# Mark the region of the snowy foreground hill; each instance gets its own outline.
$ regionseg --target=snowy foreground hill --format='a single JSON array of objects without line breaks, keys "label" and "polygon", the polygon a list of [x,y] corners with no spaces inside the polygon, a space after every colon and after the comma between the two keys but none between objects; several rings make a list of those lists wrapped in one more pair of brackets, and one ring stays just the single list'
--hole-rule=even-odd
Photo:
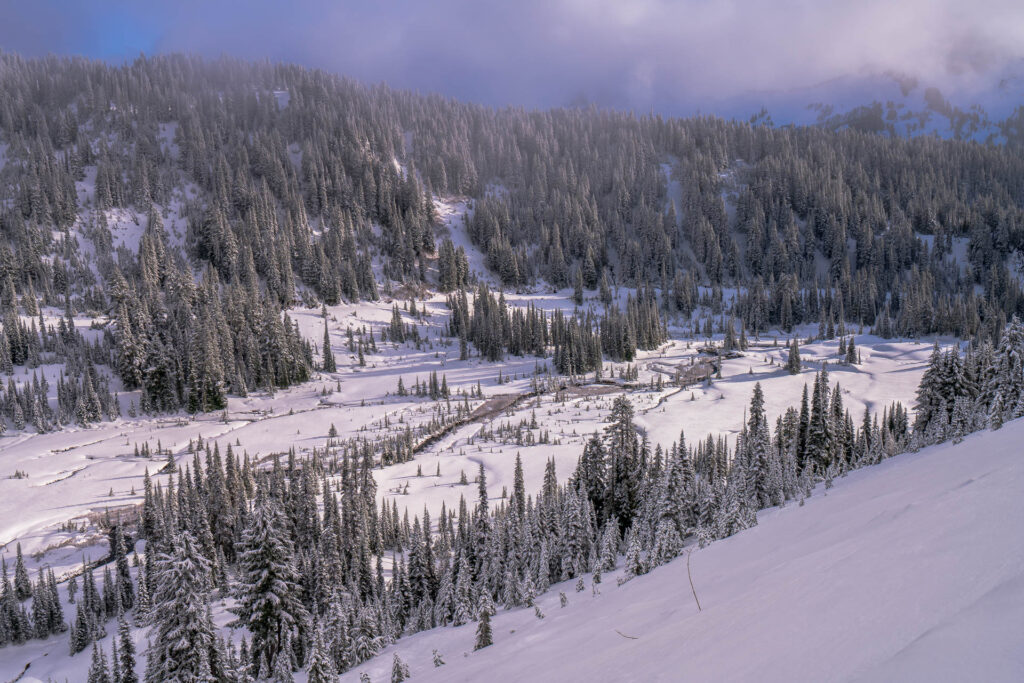
[{"label": "snowy foreground hill", "polygon": [[[588,576],[586,592],[574,592],[572,582],[556,588],[537,601],[546,617],[539,621],[531,610],[500,612],[494,620],[494,645],[473,653],[474,625],[417,633],[341,678],[355,681],[366,671],[373,681],[389,680],[394,651],[409,665],[414,681],[725,681],[732,680],[1021,681],[1024,675],[1024,419],[996,431],[973,434],[959,444],[946,444],[899,456],[848,475],[826,492],[820,486],[805,504],[760,512],[758,526],[692,553],[689,567],[702,610],[698,611],[689,583],[685,556],[617,588],[607,575],[594,597]],[[441,653],[447,663],[439,669],[432,666],[432,649]],[[566,592],[569,605],[560,609],[558,590]]]}]

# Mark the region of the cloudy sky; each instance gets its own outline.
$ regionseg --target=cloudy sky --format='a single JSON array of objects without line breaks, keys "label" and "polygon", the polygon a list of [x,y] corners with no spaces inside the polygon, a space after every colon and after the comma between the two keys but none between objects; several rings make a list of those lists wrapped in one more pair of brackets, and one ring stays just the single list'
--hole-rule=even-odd
[{"label": "cloudy sky", "polygon": [[180,51],[295,62],[370,81],[427,92],[435,92],[492,105],[554,106],[587,101],[614,107],[678,114],[755,91],[800,89],[834,78],[895,70],[936,84],[969,85],[1024,57],[1024,3],[1020,0],[403,0],[336,0],[215,2],[147,0],[0,0],[0,49],[25,55],[76,54],[120,62],[144,54]]}]

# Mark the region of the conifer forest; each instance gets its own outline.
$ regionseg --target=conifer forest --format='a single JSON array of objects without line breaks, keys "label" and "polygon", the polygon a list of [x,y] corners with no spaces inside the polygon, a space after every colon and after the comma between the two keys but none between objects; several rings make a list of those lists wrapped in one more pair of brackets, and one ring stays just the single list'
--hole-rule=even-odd
[{"label": "conifer forest", "polygon": [[[481,680],[752,680],[755,669],[700,668],[712,660],[736,667],[753,643],[736,624],[768,632],[810,619],[787,600],[775,626],[744,611],[777,594],[842,606],[856,594],[854,565],[884,548],[958,546],[967,536],[930,536],[967,515],[1002,535],[998,577],[946,557],[930,570],[959,581],[960,596],[991,586],[1015,615],[1005,627],[989,612],[966,612],[1009,639],[1024,612],[1020,442],[1024,413],[1024,164],[1019,107],[996,138],[873,130],[850,117],[799,126],[713,115],[675,116],[590,105],[542,108],[488,105],[347,78],[326,70],[274,61],[172,54],[113,61],[0,51],[0,680],[100,683]],[[887,655],[861,663],[836,655],[811,678],[916,679],[936,669]],[[1020,642],[986,665],[973,660],[975,680],[1016,680],[1024,671]],[[864,619],[876,640],[855,646],[870,654],[889,638],[882,613]],[[782,660],[812,657],[774,634],[765,644]],[[950,588],[921,582],[921,605],[943,604]],[[916,519],[930,513],[904,537],[885,536],[901,515]],[[902,566],[892,559],[866,566],[879,583]],[[954,622],[938,616],[908,628],[913,635]],[[831,555],[807,544],[829,528]],[[769,666],[763,680],[803,678]],[[703,632],[718,650],[688,647]],[[909,597],[893,609],[920,613]],[[994,552],[965,545],[964,557]]]}]

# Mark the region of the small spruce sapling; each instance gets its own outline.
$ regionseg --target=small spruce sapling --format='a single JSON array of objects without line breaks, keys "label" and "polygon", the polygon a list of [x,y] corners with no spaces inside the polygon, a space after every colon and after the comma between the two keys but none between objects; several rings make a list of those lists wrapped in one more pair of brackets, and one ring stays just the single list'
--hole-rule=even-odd
[{"label": "small spruce sapling", "polygon": [[391,683],[401,683],[409,678],[410,674],[410,670],[407,664],[395,652],[393,660]]},{"label": "small spruce sapling", "polygon": [[480,617],[476,634],[476,640],[474,650],[478,650],[493,644],[491,624],[490,623],[490,611],[483,610]]}]

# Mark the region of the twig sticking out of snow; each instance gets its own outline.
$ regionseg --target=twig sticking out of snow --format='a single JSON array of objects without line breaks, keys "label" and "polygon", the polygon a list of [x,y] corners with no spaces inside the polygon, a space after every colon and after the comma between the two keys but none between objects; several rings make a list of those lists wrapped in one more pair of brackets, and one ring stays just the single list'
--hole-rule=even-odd
[{"label": "twig sticking out of snow", "polygon": [[687,550],[687,569],[689,581],[694,598],[698,608],[699,613],[701,610],[701,606],[697,597],[692,579],[692,575],[690,569],[690,557],[692,550]]}]

